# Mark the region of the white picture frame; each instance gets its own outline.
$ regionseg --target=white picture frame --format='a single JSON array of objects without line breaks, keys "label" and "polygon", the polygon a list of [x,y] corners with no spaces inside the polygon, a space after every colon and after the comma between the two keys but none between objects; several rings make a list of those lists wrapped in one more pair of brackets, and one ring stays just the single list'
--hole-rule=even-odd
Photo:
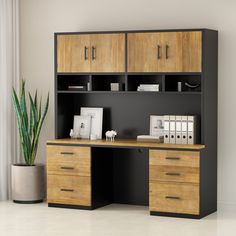
[{"label": "white picture frame", "polygon": [[150,117],[150,135],[153,136],[160,137],[160,138],[164,136],[164,116],[152,115]]},{"label": "white picture frame", "polygon": [[96,139],[102,139],[102,135],[103,119],[103,108],[91,107],[81,107],[80,112],[81,115],[86,116],[91,116],[91,135],[96,135]]},{"label": "white picture frame", "polygon": [[91,116],[75,115],[74,118],[73,126],[73,130],[75,137],[80,138],[88,139],[90,137],[91,127]]}]

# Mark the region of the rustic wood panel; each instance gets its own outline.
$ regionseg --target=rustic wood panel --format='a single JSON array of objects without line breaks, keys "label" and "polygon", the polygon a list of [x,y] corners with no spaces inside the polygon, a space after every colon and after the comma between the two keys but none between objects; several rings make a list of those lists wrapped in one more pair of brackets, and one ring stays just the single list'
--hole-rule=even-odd
[{"label": "rustic wood panel", "polygon": [[[57,72],[90,72],[90,36],[85,34],[81,35],[61,35],[57,36]],[[85,59],[85,47],[87,48],[86,52],[87,56],[87,59]]]},{"label": "rustic wood panel", "polygon": [[49,203],[53,203],[70,204],[74,205],[91,206],[91,181],[90,177],[72,176],[49,175],[48,175],[47,180],[48,189],[47,190],[47,200]]},{"label": "rustic wood panel", "polygon": [[192,183],[199,183],[199,168],[191,167],[174,166],[154,165],[150,165],[149,170],[149,180],[168,181],[173,182]]},{"label": "rustic wood panel", "polygon": [[190,151],[167,150],[166,150],[150,150],[149,153],[149,161],[150,165],[162,165],[167,166],[165,165],[174,166],[178,166],[195,167],[199,167],[200,165],[200,152]]},{"label": "rustic wood panel", "polygon": [[93,59],[91,54],[91,72],[125,72],[125,34],[121,33],[123,34],[91,34],[91,51],[93,46],[94,48],[95,46],[94,51],[94,59]]},{"label": "rustic wood panel", "polygon": [[173,213],[193,214],[198,215],[199,213],[199,185],[195,184],[191,184],[173,183],[165,182],[151,181],[149,185],[149,205],[150,211],[168,212]]},{"label": "rustic wood panel", "polygon": [[90,176],[91,174],[91,148],[87,147],[80,147],[70,146],[72,147],[64,146],[52,146],[48,145],[47,148],[47,170],[49,174],[71,175]]}]

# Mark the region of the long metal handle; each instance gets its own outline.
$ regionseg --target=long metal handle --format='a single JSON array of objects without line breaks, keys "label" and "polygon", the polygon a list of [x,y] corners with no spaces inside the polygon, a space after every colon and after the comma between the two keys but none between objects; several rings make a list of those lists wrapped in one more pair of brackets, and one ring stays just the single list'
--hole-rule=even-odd
[{"label": "long metal handle", "polygon": [[161,59],[160,51],[161,47],[160,45],[157,45],[157,59]]},{"label": "long metal handle", "polygon": [[169,47],[170,46],[166,45],[166,59],[170,58],[169,57],[168,53]]},{"label": "long metal handle", "polygon": [[71,152],[61,152],[61,154],[66,155],[73,155],[75,153]]},{"label": "long metal handle", "polygon": [[182,174],[178,173],[172,172],[167,172],[166,175],[173,176],[180,176]]},{"label": "long metal handle", "polygon": [[87,50],[89,48],[85,46],[84,49],[84,60],[87,60],[88,59],[87,54]]},{"label": "long metal handle", "polygon": [[92,46],[92,60],[93,60],[97,59],[95,57],[95,53],[96,47]]},{"label": "long metal handle", "polygon": [[62,166],[61,169],[68,170],[74,170],[74,167],[66,167]]},{"label": "long metal handle", "polygon": [[164,198],[169,199],[180,200],[182,198],[175,196],[167,196]]},{"label": "long metal handle", "polygon": [[180,160],[180,158],[178,157],[167,157],[164,159],[169,160]]},{"label": "long metal handle", "polygon": [[74,192],[74,189],[65,189],[63,188],[59,190],[62,190],[60,191],[69,192]]}]

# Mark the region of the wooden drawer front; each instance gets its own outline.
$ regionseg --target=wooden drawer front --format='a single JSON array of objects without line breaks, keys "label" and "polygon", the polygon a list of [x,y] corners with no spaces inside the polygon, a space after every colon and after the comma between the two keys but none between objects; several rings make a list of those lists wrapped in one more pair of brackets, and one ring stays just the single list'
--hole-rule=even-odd
[{"label": "wooden drawer front", "polygon": [[47,169],[49,174],[75,175],[86,176],[90,176],[91,174],[91,152],[89,147],[84,147],[62,146],[52,146],[48,145],[47,148]]},{"label": "wooden drawer front", "polygon": [[199,183],[199,168],[193,167],[188,167],[172,166],[152,165],[151,164],[149,171],[149,178],[150,180],[167,181],[176,182],[195,183]]},{"label": "wooden drawer front", "polygon": [[199,185],[195,184],[168,183],[161,182],[155,181],[151,181],[149,188],[149,201],[150,211],[166,212],[173,213],[191,214],[195,215],[199,215]]},{"label": "wooden drawer front", "polygon": [[150,157],[149,161],[150,165],[160,165],[179,166],[198,167],[200,166],[200,152],[188,151],[183,151],[163,150],[150,150],[149,153],[149,157]]},{"label": "wooden drawer front", "polygon": [[47,199],[49,203],[53,203],[70,204],[74,205],[91,206],[91,182],[90,177],[72,176],[49,175],[48,175],[47,184],[48,188],[47,189]]}]

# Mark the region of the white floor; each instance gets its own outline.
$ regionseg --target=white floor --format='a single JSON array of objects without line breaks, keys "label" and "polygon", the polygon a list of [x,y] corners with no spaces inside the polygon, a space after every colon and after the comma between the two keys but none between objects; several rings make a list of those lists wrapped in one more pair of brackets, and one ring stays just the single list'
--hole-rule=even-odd
[{"label": "white floor", "polygon": [[200,220],[196,220],[175,218],[150,216],[147,207],[114,204],[92,211],[52,208],[48,208],[46,203],[30,205],[15,204],[9,201],[7,202],[0,202],[0,236],[75,236],[133,236],[148,236],[152,235],[159,236],[230,236],[236,236],[236,212],[232,211],[220,211]]}]

